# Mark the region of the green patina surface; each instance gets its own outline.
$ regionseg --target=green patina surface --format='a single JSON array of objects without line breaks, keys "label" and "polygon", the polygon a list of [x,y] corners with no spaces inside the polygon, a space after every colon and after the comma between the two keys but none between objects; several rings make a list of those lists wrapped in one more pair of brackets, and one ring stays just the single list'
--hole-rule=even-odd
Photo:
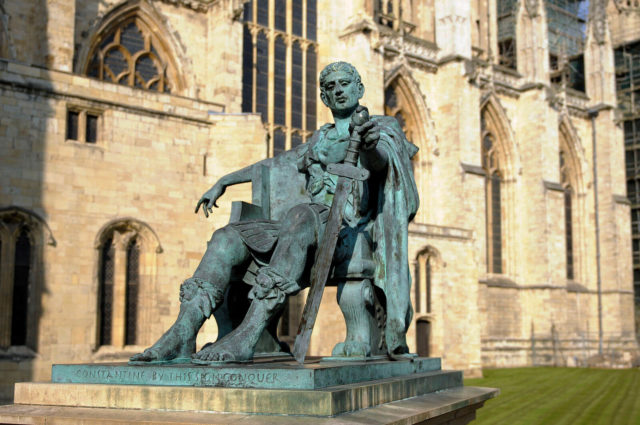
[{"label": "green patina surface", "polygon": [[352,362],[317,362],[300,365],[294,361],[264,362],[242,365],[200,366],[192,364],[160,365],[128,365],[124,363],[98,364],[52,365],[52,383],[81,383],[104,384],[189,386],[244,388],[291,389],[317,389],[340,385],[346,385],[360,382],[398,377],[440,370],[440,358],[416,358],[412,360]]},{"label": "green patina surface", "polygon": [[[411,161],[419,149],[408,140],[395,117],[371,116],[360,103],[365,89],[358,71],[345,61],[326,65],[319,77],[320,97],[332,114],[333,122],[319,128],[307,143],[223,176],[195,204],[208,217],[228,187],[251,182],[256,202],[234,215],[228,225],[215,231],[196,270],[180,287],[180,311],[174,323],[151,347],[131,357],[132,367],[141,362],[152,364],[176,360],[187,360],[199,365],[215,366],[221,362],[230,364],[252,360],[256,352],[281,353],[289,349],[278,340],[277,325],[289,297],[310,286],[293,352],[300,363],[304,361],[325,285],[329,281],[337,285],[338,303],[345,318],[346,338],[331,350],[333,357],[369,357],[377,355],[401,356],[409,352],[406,334],[412,316],[408,251],[408,224],[416,214],[419,202]],[[196,351],[196,338],[204,322],[213,315],[217,323],[218,339]]]},{"label": "green patina surface", "polygon": [[485,370],[483,379],[465,379],[465,385],[469,385],[500,388],[500,396],[487,402],[483,408],[478,411],[474,425],[504,424],[517,425],[551,424],[556,425],[640,425],[640,369],[615,370],[565,368],[518,368],[510,369]]}]

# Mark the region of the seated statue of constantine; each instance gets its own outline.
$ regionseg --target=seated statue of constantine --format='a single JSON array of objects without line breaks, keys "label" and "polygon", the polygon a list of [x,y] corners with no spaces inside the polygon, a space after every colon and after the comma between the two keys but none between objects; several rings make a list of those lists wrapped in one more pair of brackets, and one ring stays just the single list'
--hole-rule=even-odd
[{"label": "seated statue of constantine", "polygon": [[[408,223],[414,218],[419,202],[411,162],[418,149],[408,141],[395,118],[375,115],[361,125],[355,125],[352,116],[363,108],[359,103],[364,93],[364,86],[357,70],[347,62],[335,62],[324,68],[318,77],[322,101],[331,110],[334,121],[315,131],[309,142],[283,153],[222,177],[198,201],[196,208],[208,216],[228,186],[248,182],[258,187],[257,176],[265,176],[270,205],[263,205],[214,232],[197,269],[180,287],[180,311],[175,323],[149,348],[130,358],[133,363],[191,362],[205,364],[251,361],[260,352],[289,352],[289,347],[277,339],[277,324],[288,297],[308,286],[333,202],[338,177],[327,169],[345,160],[350,139],[354,134],[360,137],[359,157],[355,166],[368,171],[368,179],[351,181],[327,284],[338,285],[338,300],[347,324],[347,338],[333,349],[333,357],[364,357],[384,354],[394,357],[408,352],[405,335],[413,313],[410,300],[411,281],[408,262]],[[218,324],[218,339],[196,352],[196,337],[204,322],[213,314]]]}]

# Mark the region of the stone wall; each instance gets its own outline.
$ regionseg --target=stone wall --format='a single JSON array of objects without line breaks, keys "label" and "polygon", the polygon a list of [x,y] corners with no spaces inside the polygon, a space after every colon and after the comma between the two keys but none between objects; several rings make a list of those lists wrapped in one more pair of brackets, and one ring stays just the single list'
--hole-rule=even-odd
[{"label": "stone wall", "polygon": [[[15,380],[48,380],[51,363],[121,360],[158,338],[178,315],[178,286],[196,267],[212,231],[228,222],[231,200],[251,200],[250,184],[229,189],[210,220],[191,212],[202,193],[222,175],[267,157],[266,133],[258,115],[241,113],[242,25],[238,17],[243,2],[232,0],[214,2],[108,1],[78,1],[73,8],[64,2],[48,0],[43,14],[40,2],[5,2],[12,44],[15,58],[0,59],[0,208],[15,206],[38,214],[47,225],[34,255],[39,259],[38,321],[30,325],[34,350],[2,351],[0,399],[10,396]],[[550,84],[546,62],[528,64],[518,72],[487,63],[487,48],[495,45],[495,22],[486,22],[486,11],[471,7],[454,8],[443,0],[427,2],[416,9],[416,28],[410,37],[377,24],[370,2],[339,3],[325,0],[318,1],[318,70],[334,60],[349,60],[360,70],[366,91],[363,101],[375,115],[384,112],[385,89],[394,86],[412,120],[412,141],[421,149],[413,163],[422,206],[410,228],[409,255],[413,276],[426,257],[431,256],[431,306],[425,306],[426,293],[411,289],[416,310],[407,338],[412,351],[427,337],[430,355],[442,356],[444,368],[462,369],[469,375],[479,375],[483,366],[587,365],[598,351],[598,293],[592,130],[596,130],[602,301],[602,330],[605,352],[628,363],[635,349],[628,203],[625,198],[622,134],[611,105],[611,69],[593,69],[598,60],[587,61],[588,93],[578,93]],[[175,61],[184,86],[172,95],[146,91],[81,77],[96,30],[110,23],[124,7],[144,15]],[[123,235],[136,230],[144,238],[142,261],[145,290],[153,295],[140,301],[146,324],[140,327],[141,346],[98,346],[98,276],[100,235],[120,222]],[[482,165],[481,113],[497,138],[503,163],[502,211],[504,271],[487,274],[486,177]],[[327,287],[308,354],[327,355],[344,336],[344,323],[335,299],[336,289]],[[569,151],[576,180],[573,230],[575,277],[567,280],[563,193],[559,164],[560,147]],[[99,116],[97,144],[66,139],[67,110]],[[612,41],[599,44],[589,38],[590,58],[607,57]],[[544,25],[522,25],[523,38],[545,40]],[[198,339],[199,346],[215,338],[218,329],[210,319]],[[611,39],[630,39],[628,23],[614,27]],[[318,124],[332,120],[329,111],[318,101]],[[417,334],[417,321],[430,322],[430,335]],[[290,307],[302,310],[304,291]],[[545,56],[543,45],[530,58]],[[597,109],[593,124],[588,112]]]}]

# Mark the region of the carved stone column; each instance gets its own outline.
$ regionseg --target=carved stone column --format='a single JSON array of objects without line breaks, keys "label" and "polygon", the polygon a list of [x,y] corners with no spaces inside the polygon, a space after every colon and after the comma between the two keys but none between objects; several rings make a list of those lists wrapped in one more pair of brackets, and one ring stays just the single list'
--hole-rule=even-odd
[{"label": "carved stone column", "polygon": [[526,0],[519,3],[517,14],[516,34],[517,68],[518,72],[531,81],[545,84],[549,84],[549,60],[547,20],[543,1],[537,0]]},{"label": "carved stone column", "polygon": [[610,105],[616,105],[615,77],[614,58],[610,33],[606,11],[606,3],[602,0],[597,0],[592,2],[589,14],[584,55],[585,67],[585,77],[586,93],[594,104],[604,103]]}]

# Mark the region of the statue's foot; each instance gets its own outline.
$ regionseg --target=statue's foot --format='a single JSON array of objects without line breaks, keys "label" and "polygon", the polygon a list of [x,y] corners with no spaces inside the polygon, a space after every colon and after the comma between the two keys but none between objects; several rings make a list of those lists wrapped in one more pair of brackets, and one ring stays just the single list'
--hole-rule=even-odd
[{"label": "statue's foot", "polygon": [[371,355],[370,344],[358,341],[346,341],[337,344],[332,351],[332,357],[367,357]]},{"label": "statue's foot", "polygon": [[214,343],[207,344],[197,353],[192,356],[192,362],[199,364],[232,363],[236,362],[241,363],[251,361],[253,357],[253,350],[250,344],[240,342],[230,334],[230,335]]},{"label": "statue's foot", "polygon": [[187,363],[191,360],[191,356],[195,351],[195,339],[181,334],[174,325],[153,345],[142,352],[134,355],[130,359],[130,363],[179,363],[183,362]]}]

